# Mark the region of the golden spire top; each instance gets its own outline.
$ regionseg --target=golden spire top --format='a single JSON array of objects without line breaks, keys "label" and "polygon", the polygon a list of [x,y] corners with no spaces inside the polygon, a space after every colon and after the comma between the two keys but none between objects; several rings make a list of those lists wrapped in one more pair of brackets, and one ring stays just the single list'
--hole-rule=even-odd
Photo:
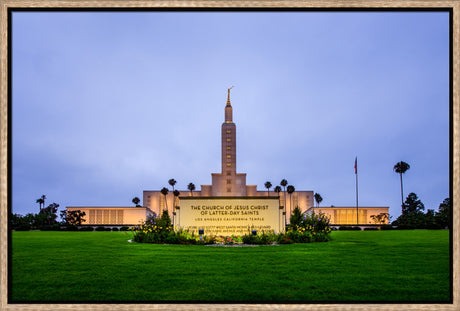
[{"label": "golden spire top", "polygon": [[228,91],[227,106],[231,106],[230,97],[230,90],[235,86],[233,86],[229,88]]}]

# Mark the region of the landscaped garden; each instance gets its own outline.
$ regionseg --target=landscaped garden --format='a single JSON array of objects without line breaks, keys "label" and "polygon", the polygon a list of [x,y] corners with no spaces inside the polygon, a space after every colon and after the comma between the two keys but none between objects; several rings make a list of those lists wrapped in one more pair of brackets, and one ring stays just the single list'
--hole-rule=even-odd
[{"label": "landscaped garden", "polygon": [[262,245],[250,247],[215,247],[204,245],[158,244],[127,242],[134,239],[134,232],[68,232],[36,231],[12,232],[12,250],[10,271],[9,302],[174,302],[304,302],[449,302],[450,296],[449,230],[391,230],[387,231],[333,231],[329,234],[330,240],[325,243],[305,243]]},{"label": "landscaped garden", "polygon": [[252,245],[269,244],[284,244],[301,243],[326,242],[330,239],[329,235],[332,230],[330,226],[329,219],[322,213],[317,214],[315,213],[303,214],[297,206],[291,216],[287,232],[275,233],[272,231],[264,232],[266,231],[258,232],[249,228],[245,234],[241,235],[221,236],[223,235],[207,235],[191,232],[182,228],[174,231],[167,211],[163,211],[161,217],[157,217],[155,214],[139,225],[128,229],[133,232],[133,241],[143,243],[182,244],[193,244],[208,245],[212,244],[223,245],[233,245],[248,244]]}]

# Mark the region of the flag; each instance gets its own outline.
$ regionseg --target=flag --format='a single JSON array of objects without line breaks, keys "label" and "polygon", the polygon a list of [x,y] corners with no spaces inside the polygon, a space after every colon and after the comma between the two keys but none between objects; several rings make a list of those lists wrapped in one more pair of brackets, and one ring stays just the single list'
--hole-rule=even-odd
[{"label": "flag", "polygon": [[357,157],[355,157],[355,165],[354,163],[355,174],[357,174]]}]

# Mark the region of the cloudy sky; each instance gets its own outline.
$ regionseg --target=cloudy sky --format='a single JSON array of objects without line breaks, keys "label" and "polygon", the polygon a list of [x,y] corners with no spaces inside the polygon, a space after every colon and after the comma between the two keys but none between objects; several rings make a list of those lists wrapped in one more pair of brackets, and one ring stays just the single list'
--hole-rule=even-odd
[{"label": "cloudy sky", "polygon": [[449,15],[442,12],[167,12],[14,12],[12,22],[13,97],[12,108],[12,134],[13,142],[12,175],[13,213],[39,212],[36,199],[45,193],[48,203],[55,202],[62,206],[131,206],[134,195],[142,198],[142,190],[160,190],[171,177],[177,180],[176,188],[184,190],[189,182],[199,185],[211,184],[211,173],[220,171],[220,128],[224,118],[227,89],[233,85],[231,97],[237,132],[237,172],[247,173],[247,184],[254,184],[263,190],[266,180],[276,185],[284,178],[298,190],[312,190],[323,195],[322,206],[355,206],[355,187],[354,160],[358,156],[359,206],[389,206],[394,220],[400,213],[401,197],[399,175],[393,172],[393,166],[401,159],[412,166],[404,176],[404,193],[415,192],[427,208],[436,210],[449,191]]}]

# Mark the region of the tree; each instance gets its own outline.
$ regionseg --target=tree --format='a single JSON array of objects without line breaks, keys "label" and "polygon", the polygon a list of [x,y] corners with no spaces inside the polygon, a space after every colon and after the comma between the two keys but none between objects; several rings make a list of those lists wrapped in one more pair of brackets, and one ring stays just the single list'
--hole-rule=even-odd
[{"label": "tree", "polygon": [[292,194],[295,190],[295,187],[291,185],[288,185],[287,187],[287,191],[290,196],[290,212],[292,208]]},{"label": "tree", "polygon": [[40,197],[40,198],[36,200],[36,203],[39,203],[39,212],[42,208],[42,204],[44,204],[44,200]]},{"label": "tree", "polygon": [[14,230],[29,230],[31,229],[35,219],[35,215],[31,213],[26,214],[28,215],[23,216],[19,214],[9,214],[11,215],[10,220],[11,228]]},{"label": "tree", "polygon": [[174,186],[177,182],[175,181],[177,180],[171,179],[168,181],[169,185],[173,186],[172,187],[174,192]]},{"label": "tree", "polygon": [[279,197],[279,193],[281,192],[281,187],[279,186],[275,186],[274,191],[275,192],[278,194]]},{"label": "tree", "polygon": [[[169,191],[166,187],[163,187],[160,191],[164,196],[165,203],[166,209],[166,210],[168,209],[167,206],[167,201],[166,197]],[[161,213],[161,211],[159,211],[159,216]]]},{"label": "tree", "polygon": [[173,193],[175,197],[178,197],[180,194],[181,193],[177,190],[174,190]]},{"label": "tree", "polygon": [[178,190],[174,190],[173,192],[174,196],[174,208],[175,208],[177,204],[176,204],[178,196],[180,195],[180,192]]},{"label": "tree", "polygon": [[134,197],[132,200],[132,201],[135,205],[136,207],[140,207],[140,204],[139,206],[140,199],[138,197]]},{"label": "tree", "polygon": [[60,205],[56,203],[52,203],[48,207],[40,209],[40,213],[37,214],[35,218],[35,224],[37,228],[49,227],[58,224],[56,220],[57,216],[57,211],[59,206]]},{"label": "tree", "polygon": [[389,213],[381,213],[377,215],[371,215],[370,217],[376,225],[377,224],[386,224],[389,220]]},{"label": "tree", "polygon": [[402,213],[405,214],[420,212],[424,210],[425,209],[424,204],[420,201],[415,193],[410,193],[407,197],[405,203],[404,201]]},{"label": "tree", "polygon": [[269,190],[272,186],[272,185],[270,181],[266,181],[268,182],[264,182],[266,183],[264,184],[268,191],[267,192],[267,198],[269,195]]},{"label": "tree", "polygon": [[394,165],[394,168],[393,168],[396,173],[400,174],[401,192],[401,196],[402,206],[404,205],[403,198],[403,188],[402,173],[403,175],[406,171],[410,169],[410,165],[402,161],[401,161]]},{"label": "tree", "polygon": [[79,226],[83,224],[81,223],[87,221],[82,217],[86,216],[86,213],[79,210],[75,210],[71,211],[63,211],[59,214],[63,220],[65,225],[72,226]]},{"label": "tree", "polygon": [[319,193],[315,193],[314,196],[315,200],[317,204],[317,207],[319,207],[319,205],[322,201],[323,200],[320,194]]},{"label": "tree", "polygon": [[195,190],[195,186],[194,184],[190,182],[188,185],[188,187],[187,187],[190,192],[191,196],[193,196],[193,191]]},{"label": "tree", "polygon": [[450,223],[450,213],[452,209],[452,203],[450,198],[446,198],[439,206],[438,210],[435,214],[435,220],[438,225],[442,228],[444,228],[449,227]]},{"label": "tree", "polygon": [[286,208],[286,187],[288,183],[288,181],[286,179],[282,179],[280,183],[280,184],[283,188],[284,196],[284,205]]},{"label": "tree", "polygon": [[293,210],[291,215],[290,216],[290,222],[289,227],[294,230],[296,230],[296,226],[300,225],[302,221],[302,213],[299,207],[297,205]]},{"label": "tree", "polygon": [[403,205],[403,212],[392,224],[397,226],[401,229],[418,229],[427,228],[427,222],[432,221],[426,219],[430,217],[431,213],[430,211],[426,216],[423,212],[424,208],[424,204],[420,201],[415,193],[410,193],[407,197]]}]

